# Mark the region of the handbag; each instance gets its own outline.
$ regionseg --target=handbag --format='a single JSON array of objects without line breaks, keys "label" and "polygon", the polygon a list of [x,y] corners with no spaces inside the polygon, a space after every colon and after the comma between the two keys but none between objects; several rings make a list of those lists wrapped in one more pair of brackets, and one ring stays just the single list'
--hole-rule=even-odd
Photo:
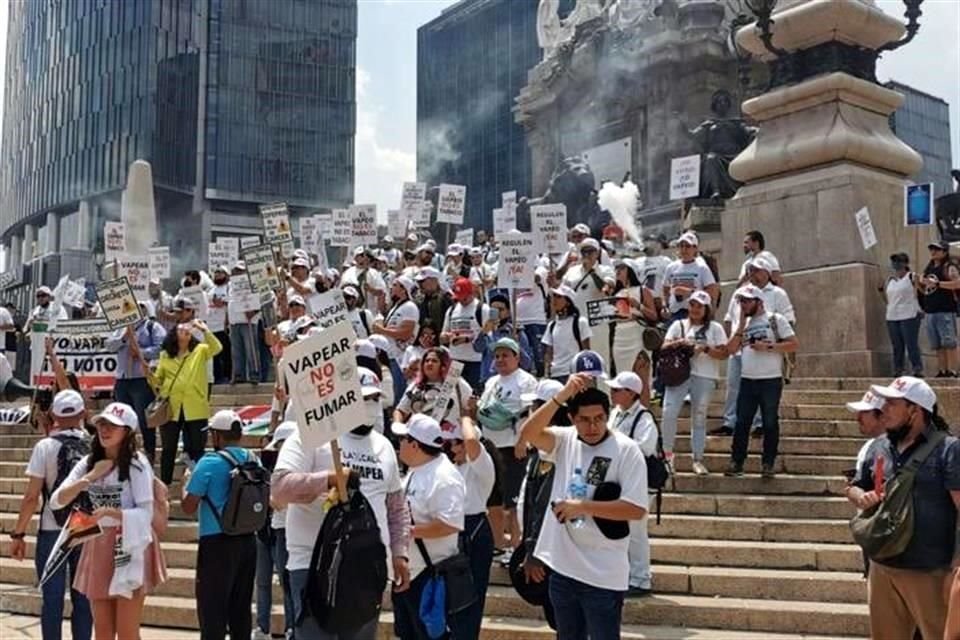
[{"label": "handbag", "polygon": [[[147,407],[145,411],[147,424],[147,428],[156,429],[171,421],[172,418],[169,398],[157,396]],[[170,388],[172,390],[179,375],[189,356],[188,354],[181,363],[172,381]]]},{"label": "handbag", "polygon": [[469,560],[466,554],[461,551],[454,555],[436,564],[432,563],[422,539],[417,538],[415,541],[426,565],[428,571],[432,572],[431,581],[438,580],[444,582],[445,592],[445,614],[452,615],[459,613],[467,609],[477,601],[477,595]]},{"label": "handbag", "polygon": [[[694,347],[688,344],[680,342],[661,348],[658,356],[659,376],[666,387],[675,387],[687,381],[691,374],[691,361],[695,353]],[[680,321],[681,339],[685,338],[683,320]]]}]

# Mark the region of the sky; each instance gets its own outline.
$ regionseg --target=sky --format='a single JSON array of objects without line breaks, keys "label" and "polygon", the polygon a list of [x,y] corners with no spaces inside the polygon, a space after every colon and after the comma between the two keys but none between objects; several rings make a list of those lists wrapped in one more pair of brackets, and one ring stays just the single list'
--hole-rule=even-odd
[{"label": "sky", "polygon": [[[357,55],[357,110],[355,203],[376,204],[383,219],[387,209],[398,208],[402,182],[414,179],[416,170],[416,29],[436,17],[456,0],[358,0],[359,24]],[[960,0],[926,0],[923,4],[920,30],[914,41],[901,49],[883,56],[877,69],[880,80],[894,79],[946,100],[951,106],[952,145],[954,166],[960,166]],[[0,0],[0,52],[6,52],[7,0]],[[875,0],[886,13],[901,17],[904,9],[901,0]],[[0,54],[0,78],[4,77],[4,56]],[[0,110],[4,84],[0,81]]]}]

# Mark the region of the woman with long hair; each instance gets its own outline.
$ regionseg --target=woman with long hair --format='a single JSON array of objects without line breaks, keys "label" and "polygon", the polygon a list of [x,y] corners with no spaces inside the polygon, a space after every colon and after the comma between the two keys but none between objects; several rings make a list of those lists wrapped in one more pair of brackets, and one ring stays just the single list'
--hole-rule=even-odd
[{"label": "woman with long hair", "polygon": [[[631,371],[638,374],[644,383],[645,396],[649,396],[652,357],[651,353],[644,348],[643,335],[646,328],[645,322],[655,323],[658,318],[653,291],[642,285],[640,271],[637,264],[631,260],[622,260],[617,262],[615,271],[616,281],[614,296],[623,300],[622,304],[618,304],[619,319],[611,326],[611,351],[614,369],[610,375]],[[642,399],[646,405],[649,398],[644,396]]]},{"label": "woman with long hair", "polygon": [[575,302],[575,293],[567,284],[550,290],[550,302],[554,317],[547,325],[542,341],[544,347],[545,376],[564,383],[574,371],[574,361],[577,353],[591,348],[592,331],[586,317],[581,314]]},{"label": "woman with long hair", "polygon": [[712,299],[705,290],[693,292],[689,299],[689,313],[687,318],[674,321],[668,329],[663,347],[683,343],[692,347],[694,354],[691,359],[690,376],[683,383],[665,388],[662,424],[663,450],[669,469],[673,472],[673,453],[679,415],[685,398],[689,393],[691,406],[691,430],[694,473],[703,476],[709,473],[703,462],[706,436],[706,421],[708,405],[720,375],[719,362],[727,357],[727,337],[722,326],[713,320]]},{"label": "woman with long hair", "polygon": [[[203,321],[195,320],[191,323],[183,323],[167,334],[163,344],[157,369],[151,378],[151,384],[157,392],[157,397],[169,399],[170,421],[161,427],[161,480],[168,486],[172,483],[178,443],[181,431],[185,433],[185,450],[192,463],[196,463],[204,453],[204,428],[210,415],[208,393],[207,362],[222,351],[221,343]],[[203,342],[199,342],[194,332],[202,333]]]},{"label": "woman with long hair", "polygon": [[451,366],[451,358],[448,350],[442,347],[435,347],[425,351],[421,361],[421,370],[415,381],[409,385],[404,394],[397,404],[393,416],[393,422],[406,423],[410,416],[417,413],[422,413],[430,416],[442,425],[446,422],[459,423],[460,417],[467,409],[468,403],[472,395],[472,390],[467,382],[461,377],[445,407],[436,407],[443,383]]},{"label": "woman with long hair", "polygon": [[84,492],[89,499],[93,517],[104,532],[84,542],[73,588],[85,595],[92,605],[96,640],[122,640],[139,638],[145,596],[166,580],[166,569],[154,523],[155,506],[164,512],[164,505],[155,505],[154,474],[148,458],[139,450],[136,435],[139,425],[136,413],[129,405],[113,402],[93,419],[98,434],[91,444],[91,453],[80,461],[50,498],[51,509],[63,508]]}]

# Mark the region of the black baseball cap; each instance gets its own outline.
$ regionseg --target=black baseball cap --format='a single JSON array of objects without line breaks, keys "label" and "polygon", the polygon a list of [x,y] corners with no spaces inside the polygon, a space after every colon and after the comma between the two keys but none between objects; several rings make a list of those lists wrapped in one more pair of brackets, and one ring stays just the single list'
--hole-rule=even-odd
[{"label": "black baseball cap", "polygon": [[933,250],[940,250],[945,252],[949,252],[951,246],[945,241],[938,242],[932,242],[928,245],[928,249]]}]

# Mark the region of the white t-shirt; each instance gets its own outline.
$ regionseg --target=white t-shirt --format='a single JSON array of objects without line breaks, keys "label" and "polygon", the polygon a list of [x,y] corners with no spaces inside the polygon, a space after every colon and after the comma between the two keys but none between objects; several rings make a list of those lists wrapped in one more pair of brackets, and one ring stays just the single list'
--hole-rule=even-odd
[{"label": "white t-shirt", "polygon": [[[576,297],[575,302],[581,315],[585,316],[587,312],[586,302],[604,297],[606,295],[602,290],[602,284],[614,284],[615,276],[611,267],[601,264],[595,266],[591,272],[598,277],[594,278],[581,264],[575,264],[564,274],[563,283],[573,289]],[[598,285],[597,278],[600,281]]]},{"label": "white t-shirt", "polygon": [[[587,499],[591,499],[597,485],[603,482],[615,482],[621,485],[620,499],[647,510],[649,501],[645,460],[638,445],[620,432],[612,433],[596,446],[590,446],[580,440],[575,427],[551,427],[550,431],[556,439],[554,451],[542,454],[543,460],[556,463],[555,473],[551,491],[551,502],[564,500],[567,496],[569,483],[576,468],[581,469],[588,486]],[[629,536],[619,540],[611,540],[603,536],[592,517],[586,517],[581,527],[576,528],[571,524],[561,523],[552,512],[547,512],[535,550],[535,556],[560,574],[599,588],[621,591],[627,591],[629,570],[628,554]]]},{"label": "white t-shirt", "polygon": [[405,370],[411,366],[415,362],[420,362],[426,349],[415,344],[414,345],[408,346],[405,351],[400,362],[401,369]]},{"label": "white t-shirt", "polygon": [[[347,311],[347,316],[358,338],[365,339],[371,335],[368,329],[372,329],[374,322],[374,314],[368,309],[355,308]],[[366,325],[361,317],[361,314],[365,317]]]},{"label": "white t-shirt", "polygon": [[765,259],[770,265],[773,271],[781,271],[781,270],[778,260],[772,252],[766,250],[762,250],[757,255],[750,254],[747,256],[742,265],[738,277],[738,281],[742,280],[747,273],[747,268],[749,264],[755,257]]},{"label": "white t-shirt", "polygon": [[394,338],[387,337],[390,344],[388,355],[392,360],[399,360],[402,356],[404,351],[416,338],[418,332],[420,315],[418,306],[413,302],[408,300],[392,307],[388,312],[385,318],[384,325],[389,329],[398,329],[405,321],[413,321],[414,325],[412,333],[410,338],[406,340],[398,340]]},{"label": "white t-shirt", "polygon": [[638,261],[640,268],[643,285],[653,290],[656,298],[661,296],[666,269],[672,261],[666,255],[641,257]]},{"label": "white t-shirt", "polygon": [[[555,318],[548,326],[541,341],[543,344],[553,348],[553,352],[550,369],[551,376],[557,376],[570,375],[573,371],[574,357],[581,350],[576,340],[573,329],[573,316],[568,316],[563,318]],[[592,337],[592,330],[586,317],[582,314],[578,320],[581,343]]]},{"label": "white t-shirt", "polygon": [[651,412],[638,400],[626,410],[615,406],[611,412],[607,427],[612,431],[617,431],[630,438],[632,432],[632,440],[636,442],[644,456],[648,457],[655,454],[659,435],[656,423]]},{"label": "white t-shirt", "polygon": [[[292,503],[287,506],[286,531],[286,542],[288,553],[287,570],[309,569],[314,545],[325,516],[323,505],[326,498],[325,494],[320,496],[311,503],[301,504]],[[274,472],[283,471],[298,473],[330,472],[335,469],[329,444],[308,451],[304,449],[298,430],[286,440],[280,450]]]},{"label": "white t-shirt", "polygon": [[[378,311],[377,305],[379,298],[372,293],[378,291],[386,293],[386,284],[380,272],[372,268],[368,268],[364,270],[358,270],[356,266],[351,266],[343,272],[340,280],[341,286],[352,285],[356,287],[361,294],[365,297],[367,308],[374,312]],[[374,292],[367,292],[359,282],[362,278],[367,287]],[[387,301],[389,305],[389,299]]]},{"label": "white t-shirt", "polygon": [[[45,437],[37,442],[34,446],[26,470],[26,476],[33,478],[39,478],[44,480],[44,490],[52,490],[57,476],[57,458],[62,444],[52,437]],[[59,530],[60,526],[55,521],[48,501],[43,507],[41,516],[40,529],[46,531]],[[53,435],[83,439],[87,437],[84,431],[80,429],[57,430]]]},{"label": "white t-shirt", "polygon": [[[702,331],[702,325],[692,326],[689,319],[672,322],[665,336],[665,340],[669,341],[684,338],[692,340],[698,345],[706,345],[712,347],[724,346],[728,339],[723,328],[719,323],[712,321],[707,329]],[[720,379],[720,361],[704,353],[697,353],[691,360],[691,374],[702,378]]]},{"label": "white t-shirt", "polygon": [[[211,303],[208,303],[208,309],[207,322],[208,326],[212,332],[221,332],[225,330],[227,323],[227,308],[226,304],[229,300],[229,289],[227,284],[222,285],[215,285],[208,293],[209,298]],[[225,306],[219,307],[214,307],[211,301],[223,302]]]},{"label": "white t-shirt", "polygon": [[776,317],[778,337],[782,340],[795,336],[794,331],[784,316],[767,313],[752,317],[745,328],[742,340],[742,377],[748,379],[767,379],[778,378],[783,375],[783,354],[778,352],[764,351],[755,350],[749,346],[750,340],[777,342],[771,323]]},{"label": "white t-shirt", "polygon": [[[0,326],[7,326],[15,324],[13,318],[9,311],[4,307],[0,307]],[[5,351],[6,337],[7,333],[13,333],[10,331],[0,330],[0,351]]]},{"label": "white t-shirt", "polygon": [[[783,315],[791,324],[796,322],[795,312],[791,301],[785,290],[769,282],[766,286],[760,290],[765,310]],[[735,330],[739,324],[740,318],[740,306],[737,300],[738,289],[731,297],[724,321],[731,323],[731,330]]]},{"label": "white t-shirt", "polygon": [[921,310],[914,285],[915,274],[909,272],[901,278],[891,277],[886,281],[885,292],[887,298],[886,315],[886,320],[893,321],[909,320],[918,316]]},{"label": "white t-shirt", "polygon": [[317,291],[316,281],[314,277],[308,276],[304,281],[297,281],[297,284],[307,289],[309,293],[303,294],[292,286],[288,286],[286,293],[288,299],[294,295],[298,295],[304,298],[307,308],[310,313],[317,313],[322,307],[322,301]]},{"label": "white t-shirt", "polygon": [[545,303],[546,283],[549,272],[545,267],[538,267],[534,273],[540,278],[540,283],[535,285],[532,289],[518,289],[516,300],[516,317],[520,326],[533,325],[539,324],[544,326],[547,322],[547,317]]},{"label": "white t-shirt", "polygon": [[[473,342],[479,335],[483,325],[477,321],[477,312],[479,301],[475,299],[465,306],[458,302],[445,314],[443,332],[448,332],[459,338],[466,337],[468,341],[449,346],[449,350],[453,360],[466,363],[473,362],[481,363],[482,353],[476,351],[473,346]],[[480,319],[484,320],[490,316],[490,311],[488,306],[484,304],[481,308]]]},{"label": "white t-shirt", "polygon": [[[463,477],[445,455],[441,454],[424,465],[409,470],[405,480],[405,491],[414,525],[439,520],[459,531],[463,530],[464,522],[466,491]],[[424,539],[424,545],[432,563],[435,564],[458,553],[458,532],[438,538]],[[411,540],[409,563],[410,576],[412,580],[425,569],[425,563],[417,544]]]},{"label": "white t-shirt", "polygon": [[493,459],[481,444],[481,454],[473,461],[468,460],[456,467],[463,478],[466,494],[464,509],[465,515],[471,515],[487,513],[487,503],[495,482],[495,468]]},{"label": "white t-shirt", "polygon": [[696,259],[688,263],[678,259],[670,263],[664,272],[663,287],[670,287],[669,310],[672,314],[688,307],[688,297],[681,300],[677,299],[672,290],[674,286],[688,287],[694,290],[702,290],[716,282],[710,269],[702,259]]},{"label": "white t-shirt", "polygon": [[[513,373],[507,376],[495,375],[486,381],[478,406],[483,407],[489,402],[498,400],[515,415],[519,416],[523,409],[522,395],[535,393],[538,383],[537,378],[522,369],[518,369]],[[517,442],[519,428],[515,427],[498,431],[491,429],[484,429],[484,437],[498,448],[513,447]]]},{"label": "white t-shirt", "polygon": [[[115,467],[105,476],[90,485],[86,491],[94,509],[102,507],[123,509],[144,508],[152,508],[153,498],[153,470],[144,453],[137,453],[135,460],[131,462],[129,479],[123,482],[119,481],[119,470]],[[59,502],[60,489],[76,482],[88,472],[88,458],[84,457],[74,468],[58,489],[54,492],[49,501],[51,508],[57,509],[66,506]],[[99,520],[102,527],[117,527],[121,525],[121,521],[110,516]]]}]

